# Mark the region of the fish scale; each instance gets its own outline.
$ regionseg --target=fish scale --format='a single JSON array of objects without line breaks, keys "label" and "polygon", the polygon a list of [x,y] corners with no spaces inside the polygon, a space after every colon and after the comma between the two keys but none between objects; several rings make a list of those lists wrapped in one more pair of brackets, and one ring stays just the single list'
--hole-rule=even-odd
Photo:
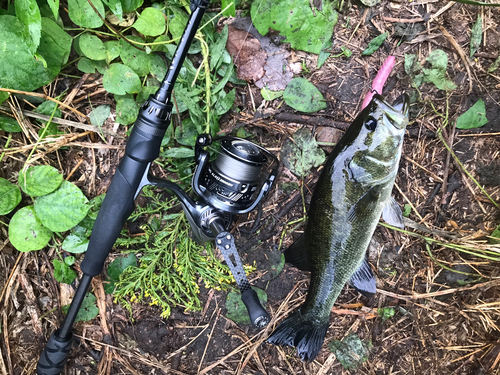
[{"label": "fish scale", "polygon": [[409,98],[404,94],[391,106],[379,95],[375,95],[371,102],[354,121],[329,156],[314,190],[308,215],[308,222],[304,235],[285,251],[286,260],[301,269],[311,272],[310,287],[304,304],[275,329],[267,341],[272,344],[294,346],[303,361],[312,361],[320,351],[328,327],[331,309],[347,281],[365,295],[374,295],[376,289],[374,276],[366,260],[366,251],[377,224],[384,211],[384,220],[402,219],[401,210],[391,198],[391,194],[399,163],[405,128],[408,122]]}]

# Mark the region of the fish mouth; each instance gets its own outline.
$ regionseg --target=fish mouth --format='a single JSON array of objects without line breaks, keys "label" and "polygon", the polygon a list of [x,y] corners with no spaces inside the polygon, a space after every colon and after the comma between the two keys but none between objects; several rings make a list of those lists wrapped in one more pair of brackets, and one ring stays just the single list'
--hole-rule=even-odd
[{"label": "fish mouth", "polygon": [[408,117],[409,113],[410,100],[407,94],[401,94],[395,101],[392,105],[387,102],[381,96],[377,95],[374,100],[377,104],[384,114],[384,121],[386,120],[392,124],[395,128],[402,130],[408,125],[409,119]]}]

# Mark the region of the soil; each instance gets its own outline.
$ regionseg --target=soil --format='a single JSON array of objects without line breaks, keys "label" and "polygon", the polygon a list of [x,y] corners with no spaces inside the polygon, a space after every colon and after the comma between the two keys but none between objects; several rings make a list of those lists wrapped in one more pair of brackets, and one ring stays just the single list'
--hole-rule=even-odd
[{"label": "soil", "polygon": [[[458,87],[448,95],[427,82],[420,89],[423,98],[413,105],[394,195],[401,206],[412,205],[408,230],[443,242],[431,242],[379,226],[368,250],[369,260],[376,275],[379,292],[372,300],[361,296],[347,285],[335,304],[324,345],[317,358],[311,363],[301,363],[292,348],[279,348],[264,341],[272,328],[303,302],[308,291],[309,275],[289,265],[276,275],[282,251],[299,236],[305,226],[286,226],[290,222],[303,216],[302,201],[298,189],[289,190],[290,183],[302,182],[282,167],[275,188],[264,203],[257,230],[252,232],[257,211],[241,216],[232,229],[244,263],[256,264],[258,270],[250,276],[251,282],[268,293],[268,307],[274,321],[263,332],[247,325],[239,325],[226,318],[225,299],[228,292],[199,289],[204,312],[188,312],[176,307],[168,319],[161,319],[158,308],[144,304],[135,304],[132,316],[108,295],[104,314],[91,321],[75,324],[75,332],[80,338],[71,351],[65,374],[363,374],[500,374],[500,299],[498,263],[450,248],[441,244],[456,243],[484,246],[500,218],[499,211],[448,152],[436,134],[442,125],[442,115],[448,111],[450,121],[444,133],[460,162],[496,202],[500,202],[500,77],[485,73],[499,54],[500,12],[497,8],[484,8],[440,1],[384,2],[369,9],[351,4],[340,16],[334,32],[333,55],[339,54],[346,44],[354,53],[351,58],[330,57],[320,69],[316,69],[317,55],[291,50],[291,61],[300,63],[306,68],[300,74],[315,84],[325,97],[328,108],[319,113],[293,117],[295,122],[277,121],[276,117],[296,115],[295,111],[279,100],[265,103],[257,86],[237,86],[237,109],[224,116],[220,126],[223,131],[244,126],[258,143],[278,154],[283,143],[298,128],[334,127],[340,135],[355,117],[378,69],[389,54],[396,55],[397,63],[385,87],[384,95],[391,101],[404,92],[419,97],[404,69],[404,54],[417,54],[421,63],[431,50],[442,48],[449,57],[448,76]],[[62,319],[60,287],[51,276],[53,249],[21,255],[8,243],[6,227],[0,228],[0,285],[8,291],[2,302],[2,334],[0,340],[0,370],[7,374],[34,374],[37,361],[45,341]],[[91,198],[105,191],[124,147],[95,149],[71,147],[47,155],[45,161],[60,167]],[[333,340],[341,340],[350,333],[372,342],[368,360],[355,369],[345,370],[326,345]],[[437,26],[442,25],[468,56],[470,29],[479,13],[483,18],[484,39],[475,58],[469,61],[471,72],[470,78],[459,53]],[[452,130],[454,120],[480,98],[485,101],[488,123],[480,129]],[[405,42],[391,36],[373,56],[361,58],[360,53],[371,39],[386,30],[391,34],[410,25]],[[3,159],[0,171],[2,178],[20,169],[26,154]],[[317,168],[305,180],[305,201],[308,206],[318,174]],[[376,312],[376,308],[392,307],[396,314],[385,322]],[[434,23],[404,22],[408,19],[431,16],[442,13]],[[111,95],[101,94],[91,104],[114,104]],[[128,223],[130,233],[141,231],[137,224]],[[86,136],[87,141],[100,142],[96,135]],[[113,145],[124,146],[124,139],[115,139]],[[110,328],[109,336],[102,330],[103,324]],[[87,110],[83,100],[78,109]],[[71,88],[78,79],[67,83]]]}]

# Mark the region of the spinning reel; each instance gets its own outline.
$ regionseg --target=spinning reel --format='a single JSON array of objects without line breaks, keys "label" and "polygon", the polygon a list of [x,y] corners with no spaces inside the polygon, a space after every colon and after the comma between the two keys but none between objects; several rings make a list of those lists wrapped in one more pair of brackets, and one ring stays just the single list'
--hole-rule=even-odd
[{"label": "spinning reel", "polygon": [[[242,293],[242,299],[248,310],[252,322],[256,327],[263,328],[269,321],[269,316],[259,303],[256,293],[251,287],[247,279],[232,236],[227,230],[232,222],[233,216],[247,213],[254,209],[270,191],[278,172],[279,162],[274,155],[261,146],[240,138],[226,136],[214,139],[209,135],[204,134],[197,137],[195,149],[196,166],[192,181],[192,187],[198,198],[195,202],[175,183],[154,177],[147,170],[140,186],[151,185],[168,189],[175,193],[180,200],[183,208],[191,227],[194,240],[200,244],[215,240]],[[210,153],[204,148],[212,145],[213,141],[218,141],[221,149],[214,161],[210,163]]]}]

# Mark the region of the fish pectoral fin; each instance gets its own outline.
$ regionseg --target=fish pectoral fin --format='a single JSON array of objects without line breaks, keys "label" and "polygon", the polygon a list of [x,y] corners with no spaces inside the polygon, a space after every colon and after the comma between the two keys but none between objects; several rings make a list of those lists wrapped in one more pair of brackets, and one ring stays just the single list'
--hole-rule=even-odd
[{"label": "fish pectoral fin", "polygon": [[311,271],[311,266],[307,254],[305,243],[305,237],[303,233],[290,247],[286,249],[284,253],[286,262],[287,262],[293,265],[297,268],[303,271]]},{"label": "fish pectoral fin", "polygon": [[365,217],[374,210],[375,210],[380,194],[381,187],[378,185],[372,187],[362,195],[360,199],[350,208],[348,215],[348,223],[352,224],[360,220]]},{"label": "fish pectoral fin", "polygon": [[382,213],[382,217],[386,223],[402,229],[404,229],[404,222],[403,215],[401,209],[393,196],[391,196],[389,200],[385,206]]},{"label": "fish pectoral fin", "polygon": [[359,268],[355,272],[351,278],[349,284],[365,297],[369,298],[373,297],[376,293],[376,281],[368,261],[366,257]]}]

